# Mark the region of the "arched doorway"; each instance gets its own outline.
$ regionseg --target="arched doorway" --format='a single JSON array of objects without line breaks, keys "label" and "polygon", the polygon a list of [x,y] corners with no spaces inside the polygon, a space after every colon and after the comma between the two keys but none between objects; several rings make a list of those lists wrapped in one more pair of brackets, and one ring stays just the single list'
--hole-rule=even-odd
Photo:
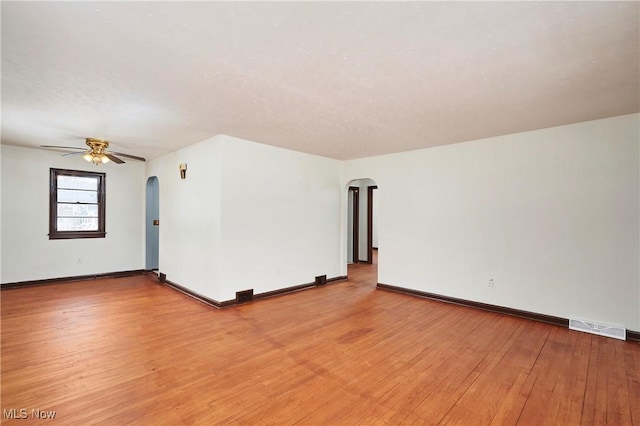
[{"label": "arched doorway", "polygon": [[158,270],[159,266],[159,183],[157,177],[153,176],[148,178],[146,185],[146,218],[145,222],[146,226],[146,262],[145,266],[146,270]]}]

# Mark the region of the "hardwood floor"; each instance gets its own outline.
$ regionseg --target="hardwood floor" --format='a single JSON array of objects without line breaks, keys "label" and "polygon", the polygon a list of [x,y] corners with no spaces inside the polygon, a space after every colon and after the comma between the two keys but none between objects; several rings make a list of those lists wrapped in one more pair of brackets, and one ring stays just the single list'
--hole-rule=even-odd
[{"label": "hardwood floor", "polygon": [[[2,291],[1,390],[3,418],[15,407],[17,416],[23,408],[28,412],[27,420],[3,420],[3,424],[34,424],[55,423],[67,425],[287,424],[326,425],[429,424],[502,425],[640,424],[640,346],[544,324],[375,289],[375,266],[359,264],[349,268],[350,280],[219,311],[161,285],[146,276],[99,280]],[[56,411],[55,420],[34,420],[32,409]]]}]

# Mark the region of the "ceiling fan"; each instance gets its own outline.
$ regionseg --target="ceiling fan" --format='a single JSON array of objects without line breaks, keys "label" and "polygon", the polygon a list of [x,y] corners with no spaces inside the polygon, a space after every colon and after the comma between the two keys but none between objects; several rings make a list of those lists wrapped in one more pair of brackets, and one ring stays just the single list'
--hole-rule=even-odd
[{"label": "ceiling fan", "polygon": [[89,148],[83,148],[63,146],[41,145],[40,148],[52,149],[73,150],[77,150],[81,152],[73,152],[63,155],[63,157],[79,155],[82,155],[85,160],[96,165],[108,163],[110,160],[117,164],[122,164],[126,162],[116,156],[116,155],[140,161],[145,161],[145,158],[119,152],[107,151],[110,142],[104,140],[92,138],[86,138],[86,144]]}]

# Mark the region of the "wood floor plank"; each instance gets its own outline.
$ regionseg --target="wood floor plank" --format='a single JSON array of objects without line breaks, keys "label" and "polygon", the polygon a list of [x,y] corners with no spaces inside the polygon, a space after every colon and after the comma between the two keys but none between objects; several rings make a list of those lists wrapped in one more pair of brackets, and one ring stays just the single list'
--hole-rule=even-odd
[{"label": "wood floor plank", "polygon": [[622,349],[624,356],[625,371],[627,382],[627,387],[629,394],[631,417],[631,423],[635,425],[640,425],[640,403],[636,403],[640,400],[640,359],[633,346],[623,346]]},{"label": "wood floor plank", "polygon": [[[607,341],[609,352],[608,362],[612,364],[608,369],[610,372],[607,376],[607,424],[628,425],[632,424],[631,402],[629,396],[629,389],[627,388],[626,371],[624,360],[623,348],[618,345],[610,344],[615,342]],[[639,404],[640,400],[636,400],[632,403]]]},{"label": "wood floor plank", "polygon": [[[500,349],[490,359],[490,363],[482,374],[478,376],[448,413],[441,423],[446,424],[456,424],[474,422],[482,424],[491,424],[500,411],[503,417],[507,412],[515,410],[518,414],[523,405],[515,405],[516,401],[525,402],[516,398],[521,390],[525,379],[535,363],[540,350],[544,343],[548,334],[547,328],[539,324],[529,323],[522,323],[518,321],[519,326]],[[484,404],[474,405],[473,402],[479,399],[484,399]],[[511,424],[515,424],[516,417],[513,412]],[[468,409],[469,405],[475,408],[471,413]],[[508,400],[508,406],[503,403]]]},{"label": "wood floor plank", "polygon": [[559,327],[552,328],[531,371],[531,376],[534,383],[521,414],[518,423],[527,425],[542,424],[560,424],[558,417],[563,417],[565,412],[570,409],[572,391],[583,395],[584,389],[576,388],[577,384],[575,378],[581,369],[587,369],[586,364],[572,358],[575,341],[582,336]]},{"label": "wood floor plank", "polygon": [[[147,276],[97,280],[1,291],[1,329],[0,395],[3,410],[26,408],[57,411],[55,423],[69,425],[177,425],[224,424],[333,425],[464,424],[468,425],[615,424],[640,424],[640,357],[640,345],[571,331],[563,328],[376,289],[376,265],[350,265],[350,280],[217,311],[161,284]],[[4,418],[2,424],[31,424],[22,420]]]}]

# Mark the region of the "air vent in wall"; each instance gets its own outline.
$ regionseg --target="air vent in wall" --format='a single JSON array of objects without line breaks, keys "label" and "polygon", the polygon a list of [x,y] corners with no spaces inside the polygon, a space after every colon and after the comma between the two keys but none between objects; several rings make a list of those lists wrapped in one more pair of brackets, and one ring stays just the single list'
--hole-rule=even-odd
[{"label": "air vent in wall", "polygon": [[254,293],[253,294],[253,289],[248,290],[240,291],[236,292],[236,303],[240,304],[241,303],[245,303],[253,301],[253,297]]},{"label": "air vent in wall", "polygon": [[573,330],[585,332],[614,338],[622,340],[626,340],[626,329],[622,327],[603,324],[582,320],[574,319],[569,319],[569,328]]},{"label": "air vent in wall", "polygon": [[326,275],[322,275],[320,276],[316,276],[315,279],[315,286],[324,285],[327,283],[327,279]]}]

